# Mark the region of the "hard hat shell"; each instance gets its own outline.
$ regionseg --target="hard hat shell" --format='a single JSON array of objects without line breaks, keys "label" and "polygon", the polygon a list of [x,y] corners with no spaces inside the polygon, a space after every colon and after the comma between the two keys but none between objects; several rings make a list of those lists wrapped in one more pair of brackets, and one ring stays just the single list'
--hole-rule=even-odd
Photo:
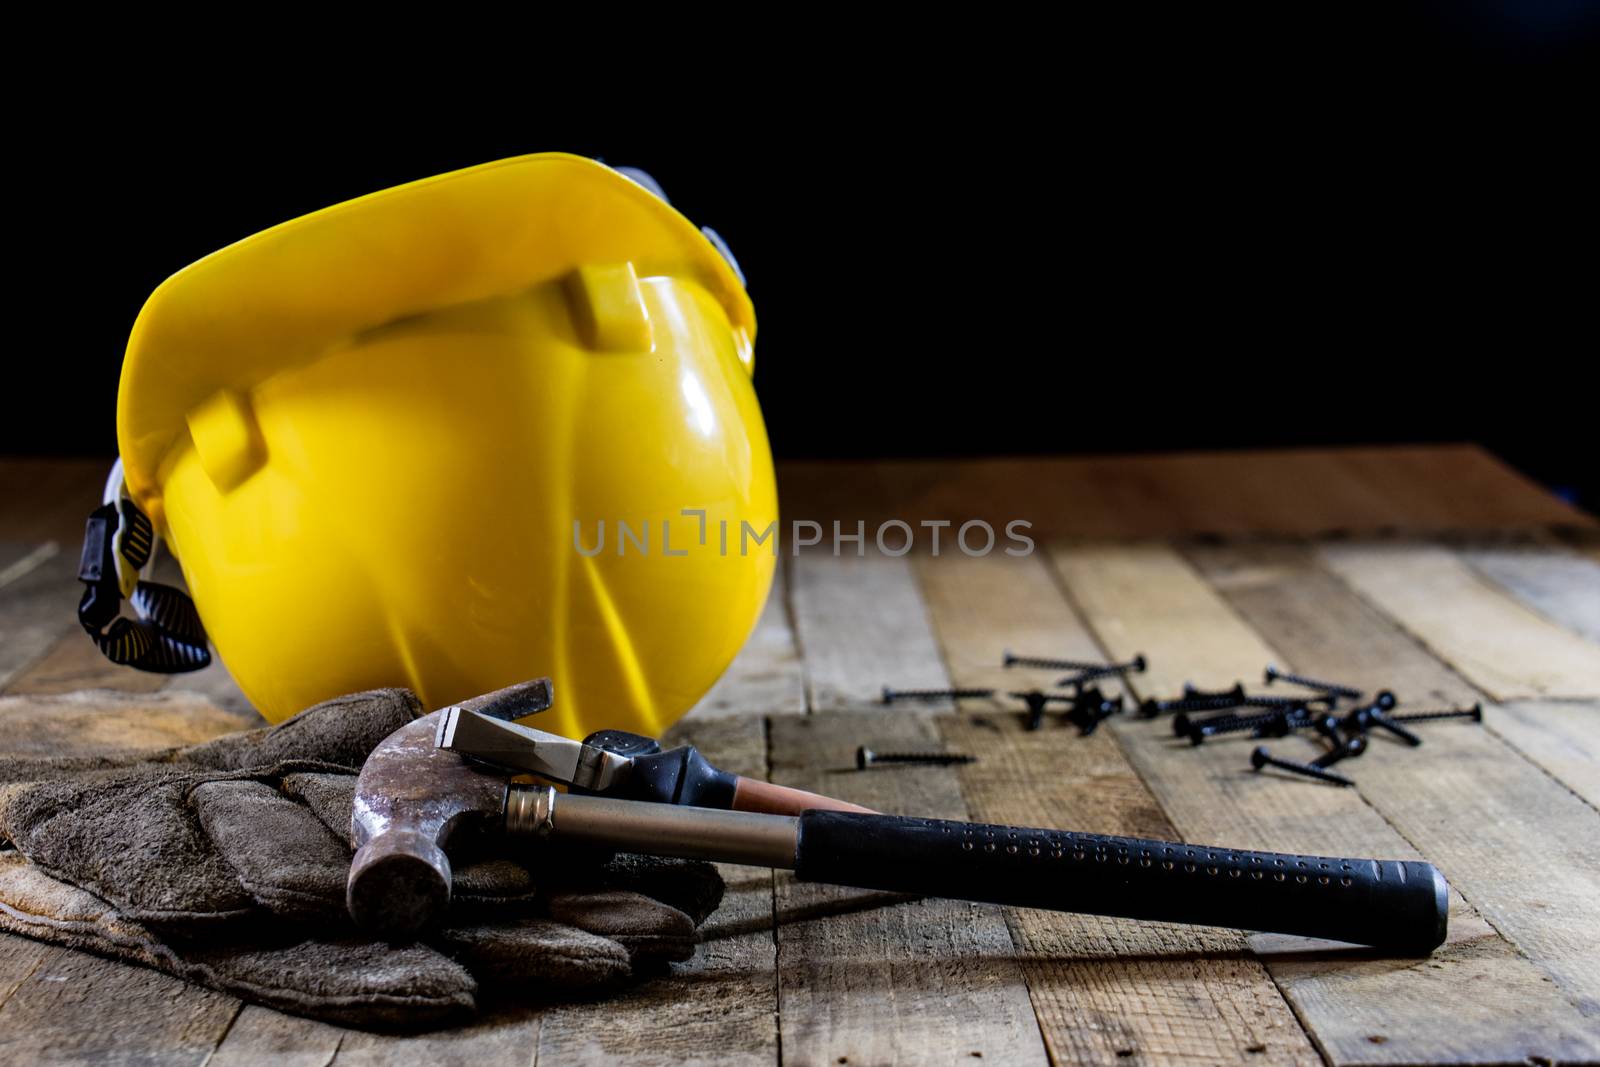
[{"label": "hard hat shell", "polygon": [[576,736],[607,726],[656,733],[688,709],[724,670],[758,617],[775,567],[777,503],[770,451],[751,381],[754,312],[737,276],[708,240],[668,204],[614,170],[577,156],[541,153],[478,166],[362,197],[274,227],[202,259],[162,283],[139,313],[122,366],[117,429],[129,492],[173,548],[207,631],[241,689],[271,722],[334,695],[377,686],[408,685],[432,708],[541,674],[555,677],[557,701],[542,723]]}]

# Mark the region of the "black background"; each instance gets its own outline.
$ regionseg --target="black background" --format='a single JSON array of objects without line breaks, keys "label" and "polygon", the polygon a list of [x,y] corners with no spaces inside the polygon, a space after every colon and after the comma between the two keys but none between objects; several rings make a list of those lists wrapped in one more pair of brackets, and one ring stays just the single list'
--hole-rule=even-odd
[{"label": "black background", "polygon": [[128,330],[144,298],[165,276],[218,247],[280,221],[390,185],[523,152],[561,149],[648,169],[690,219],[717,227],[742,262],[760,320],[756,383],[779,457],[1111,452],[1417,441],[1477,441],[1591,510],[1600,505],[1596,458],[1597,123],[1595,4],[1526,2],[1341,6],[1289,20],[1275,4],[1235,16],[1145,13],[1116,25],[1043,23],[998,38],[895,33],[824,46],[787,42],[804,57],[779,64],[760,49],[691,52],[699,77],[618,75],[619,102],[589,110],[592,93],[451,76],[456,93],[439,93],[433,67],[407,78],[307,89],[292,63],[252,71],[245,91],[217,74],[114,78],[80,106],[28,105],[13,132],[14,261],[31,279],[14,320],[38,325],[35,339],[13,344],[0,453],[113,453],[116,374]]}]

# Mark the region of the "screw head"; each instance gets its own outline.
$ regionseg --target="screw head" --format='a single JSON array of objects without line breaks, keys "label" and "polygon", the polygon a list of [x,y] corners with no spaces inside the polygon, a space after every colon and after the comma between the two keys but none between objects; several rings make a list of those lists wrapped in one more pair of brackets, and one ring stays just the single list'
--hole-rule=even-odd
[{"label": "screw head", "polygon": [[863,770],[867,768],[873,762],[874,754],[870,749],[865,746],[859,746],[856,755],[856,764],[858,769]]},{"label": "screw head", "polygon": [[1264,671],[1264,682],[1269,685],[1277,679],[1281,672],[1273,665],[1268,664]]},{"label": "screw head", "polygon": [[1136,672],[1142,673],[1146,670],[1147,662],[1144,655],[1141,653],[1135,656],[1132,662],[1133,664],[1132,669]]},{"label": "screw head", "polygon": [[1476,702],[1471,709],[1472,713],[1470,717],[1472,721],[1481,723],[1483,720],[1483,710],[1481,702]]},{"label": "screw head", "polygon": [[1191,721],[1187,713],[1178,713],[1173,720],[1173,732],[1175,737],[1181,738],[1190,734],[1191,728]]},{"label": "screw head", "polygon": [[1394,694],[1388,690],[1382,690],[1377,695],[1373,703],[1381,710],[1387,711],[1395,707],[1398,702]]},{"label": "screw head", "polygon": [[1251,755],[1251,762],[1253,769],[1259,771],[1270,762],[1271,758],[1269,753],[1265,746],[1258,746],[1253,751]]}]

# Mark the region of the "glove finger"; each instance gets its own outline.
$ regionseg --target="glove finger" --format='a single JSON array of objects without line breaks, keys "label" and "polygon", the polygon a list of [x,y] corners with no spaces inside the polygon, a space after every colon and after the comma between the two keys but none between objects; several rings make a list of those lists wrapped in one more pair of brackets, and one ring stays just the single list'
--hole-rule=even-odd
[{"label": "glove finger", "polygon": [[565,864],[552,866],[552,875],[545,880],[563,889],[576,890],[626,890],[645,895],[685,913],[697,926],[720,904],[725,887],[722,878],[713,865],[704,862],[633,854],[618,854],[605,863],[592,866]]},{"label": "glove finger", "polygon": [[203,782],[193,790],[190,798],[204,831],[236,875],[239,884],[262,906],[277,916],[302,921],[340,920],[345,915],[345,884],[349,866],[349,850],[308,808],[268,785],[251,780]]},{"label": "glove finger", "polygon": [[517,910],[533,910],[539,902],[538,888],[530,872],[518,863],[504,858],[488,858],[464,862],[455,868],[451,900],[452,918],[458,921],[469,915],[496,912],[503,914],[505,908],[520,906]]},{"label": "glove finger", "polygon": [[685,960],[691,957],[698,940],[696,925],[691,917],[678,909],[639,893],[625,890],[558,892],[547,897],[546,906],[551,919],[612,940],[624,946],[634,960]]},{"label": "glove finger", "polygon": [[356,776],[351,774],[302,772],[286,775],[281,782],[284,793],[304,803],[326,828],[349,848]]},{"label": "glove finger", "polygon": [[587,990],[623,981],[631,972],[629,951],[616,941],[561,923],[538,917],[491,924],[449,926],[438,931],[431,939],[484,982],[535,983],[559,990]]},{"label": "glove finger", "polygon": [[284,944],[204,946],[197,943],[173,945],[183,976],[278,1009],[346,1025],[412,1029],[434,1026],[469,1017],[476,1008],[477,982],[463,966],[434,949],[418,944],[395,946],[373,941],[308,939]]},{"label": "glove finger", "polygon": [[229,770],[269,766],[289,761],[317,761],[358,769],[372,749],[387,736],[422,713],[421,705],[414,694],[404,689],[378,689],[339,697],[314,706],[276,726],[236,734],[178,751],[177,760],[212,769]]},{"label": "glove finger", "polygon": [[154,924],[210,921],[249,914],[254,900],[197,824],[185,798],[195,782],[193,775],[140,775],[89,783],[56,781],[9,789],[0,794],[0,831],[46,874],[85,889],[110,902],[129,919]]}]

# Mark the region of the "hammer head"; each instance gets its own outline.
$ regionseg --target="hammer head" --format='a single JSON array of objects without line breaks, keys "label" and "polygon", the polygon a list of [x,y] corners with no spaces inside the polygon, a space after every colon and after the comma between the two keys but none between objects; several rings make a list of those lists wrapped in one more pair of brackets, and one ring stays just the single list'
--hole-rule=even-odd
[{"label": "hammer head", "polygon": [[[356,849],[347,883],[347,908],[359,927],[395,942],[409,940],[443,916],[451,898],[452,870],[443,849],[452,833],[467,821],[499,819],[503,813],[509,775],[469,762],[458,754],[436,748],[435,737],[443,711],[435,711],[395,731],[371,752],[358,775],[352,815],[352,843]],[[550,706],[550,681],[541,678],[460,705],[510,717],[528,714]]]}]

